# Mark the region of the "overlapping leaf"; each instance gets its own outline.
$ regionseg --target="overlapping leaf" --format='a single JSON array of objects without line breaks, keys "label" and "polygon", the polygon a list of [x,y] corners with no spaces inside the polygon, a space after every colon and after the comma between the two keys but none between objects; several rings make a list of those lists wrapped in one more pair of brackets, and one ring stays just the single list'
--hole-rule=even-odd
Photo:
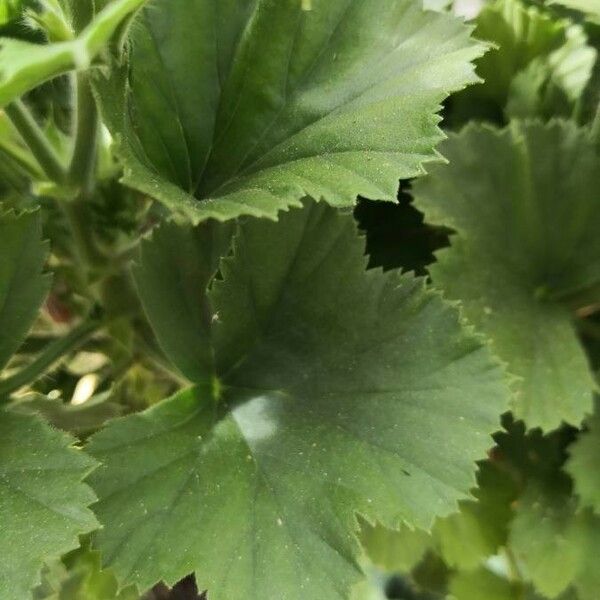
[{"label": "overlapping leaf", "polygon": [[44,561],[53,559],[78,546],[78,535],[95,529],[98,525],[88,506],[94,499],[93,492],[80,481],[94,465],[94,461],[81,452],[70,447],[71,438],[52,429],[35,416],[3,412],[0,415],[0,533],[0,543],[3,549],[0,564],[0,596],[5,600],[21,600],[30,597],[30,591],[39,581],[39,573]]},{"label": "overlapping leaf", "polygon": [[517,378],[512,407],[518,418],[523,418],[529,427],[555,428],[563,421],[577,425],[591,411],[594,382],[584,353],[573,329],[568,305],[581,294],[597,293],[600,280],[600,238],[598,234],[598,202],[596,191],[600,186],[600,159],[587,132],[567,123],[554,122],[546,127],[536,123],[518,125],[499,131],[484,127],[469,127],[460,135],[453,135],[441,148],[451,163],[447,166],[433,167],[429,176],[417,182],[415,189],[416,204],[431,222],[456,228],[451,249],[439,251],[439,262],[430,268],[434,282],[452,298],[463,300],[467,317],[492,339],[495,350]]},{"label": "overlapping leaf", "polygon": [[597,553],[600,546],[600,519],[589,512],[578,510],[574,499],[560,492],[542,491],[534,487],[529,489],[517,507],[517,512],[512,528],[510,543],[524,570],[523,576],[534,585],[546,598],[557,598],[571,588],[576,590],[578,600],[592,600],[596,597],[600,580],[597,567]]},{"label": "overlapping leaf", "polygon": [[476,19],[475,37],[491,43],[495,46],[477,61],[477,73],[484,82],[453,96],[450,117],[452,125],[462,125],[469,119],[482,119],[495,122],[502,122],[506,115],[526,117],[538,116],[547,118],[554,115],[570,115],[591,74],[596,54],[595,50],[587,44],[586,36],[580,28],[572,25],[567,19],[554,19],[535,6],[526,6],[519,0],[498,0],[486,5]]},{"label": "overlapping leaf", "polygon": [[71,70],[89,68],[94,60],[112,38],[115,32],[128,17],[143,4],[146,0],[116,0],[106,6],[76,39],[44,45],[9,38],[0,38],[0,108],[46,81]]},{"label": "overlapping leaf", "polygon": [[[311,203],[282,216],[279,223],[252,220],[242,225],[235,238],[234,255],[223,260],[208,297],[210,332],[214,354],[214,381],[183,392],[142,414],[120,420],[93,437],[89,450],[104,463],[91,480],[100,497],[97,513],[104,526],[96,540],[105,557],[121,577],[146,589],[161,577],[172,583],[194,569],[201,588],[209,588],[212,600],[227,598],[346,598],[350,584],[358,576],[355,511],[390,527],[406,522],[426,529],[435,515],[448,513],[473,485],[474,460],[484,454],[506,398],[504,376],[480,341],[464,330],[455,309],[424,289],[422,281],[395,273],[365,272],[364,245],[356,233],[353,218],[323,204]],[[154,251],[144,253],[146,261],[174,242],[158,235]],[[181,294],[178,287],[162,288],[164,306]],[[160,279],[168,266],[164,261],[160,269],[142,268]],[[161,310],[148,312],[160,332]],[[171,326],[182,332],[192,325],[184,320]],[[203,260],[202,244],[195,245],[199,252],[187,260]],[[175,351],[170,357],[184,369]],[[196,351],[201,365],[204,350]]]},{"label": "overlapping leaf", "polygon": [[196,222],[212,217],[223,221],[243,214],[275,218],[279,209],[298,205],[304,196],[323,199],[335,206],[352,206],[358,196],[395,200],[399,179],[421,174],[423,162],[437,158],[433,147],[441,138],[435,113],[446,94],[476,80],[469,61],[483,53],[483,47],[469,40],[469,29],[448,15],[422,12],[420,3],[409,0],[315,0],[308,11],[300,0],[194,0],[188,3],[159,0],[146,8],[133,25],[129,68],[98,82],[109,127],[121,141],[121,152],[125,165],[124,181]]},{"label": "overlapping leaf", "polygon": [[39,213],[29,212],[18,215],[10,212],[0,215],[0,369],[4,366],[11,356],[18,348],[31,325],[48,290],[50,280],[42,272],[48,249],[41,239],[41,225]]},{"label": "overlapping leaf", "polygon": [[575,490],[584,505],[592,508],[600,515],[600,409],[600,401],[596,400],[596,412],[587,421],[587,430],[580,434],[579,438],[570,449],[570,459],[567,464],[567,470],[573,478]]}]

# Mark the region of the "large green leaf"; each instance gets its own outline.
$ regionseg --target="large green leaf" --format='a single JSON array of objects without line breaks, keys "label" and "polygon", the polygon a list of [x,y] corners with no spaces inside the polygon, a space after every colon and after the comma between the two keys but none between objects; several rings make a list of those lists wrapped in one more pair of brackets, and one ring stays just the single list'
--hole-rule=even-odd
[{"label": "large green leaf", "polygon": [[41,272],[46,259],[47,249],[41,238],[41,225],[39,213],[29,212],[18,215],[10,212],[0,215],[0,369],[4,366],[13,353],[18,349],[33,321],[49,287],[49,278]]},{"label": "large green leaf", "polygon": [[567,123],[555,122],[547,126],[534,123],[512,126],[501,131],[483,127],[468,127],[459,135],[453,135],[441,148],[451,163],[447,166],[433,167],[429,176],[417,182],[414,189],[417,205],[431,222],[453,227],[458,233],[452,238],[452,248],[438,252],[439,262],[429,268],[435,283],[446,291],[450,298],[463,300],[467,317],[492,339],[495,350],[517,378],[512,407],[518,418],[523,418],[530,427],[555,428],[563,421],[577,425],[591,409],[595,384],[571,322],[571,313],[564,301],[590,290],[597,292],[600,279],[600,237],[598,233],[598,200],[596,190],[600,189],[600,159],[587,132]]},{"label": "large green leaf", "polygon": [[434,146],[442,137],[435,112],[448,93],[476,80],[470,61],[481,54],[484,48],[469,39],[469,28],[449,15],[421,11],[420,2],[409,0],[314,0],[309,11],[300,0],[194,0],[189,2],[158,0],[142,11],[132,28],[130,66],[97,83],[104,103],[104,115],[114,135],[121,139],[121,154],[125,164],[124,182],[156,199],[196,222],[211,217],[224,220],[243,214],[275,218],[279,209],[298,205],[305,195],[339,206],[352,206],[358,194],[368,197],[395,200],[399,179],[420,175],[423,162],[437,158]]},{"label": "large green leaf", "polygon": [[2,555],[0,562],[0,595],[3,600],[23,600],[30,597],[30,591],[39,581],[39,572],[44,562],[53,559],[78,546],[78,536],[99,526],[88,506],[94,499],[93,492],[80,481],[95,464],[93,460],[71,446],[72,439],[65,434],[55,431],[35,416],[1,412],[0,417],[0,536]]},{"label": "large green leaf", "polygon": [[570,449],[570,457],[566,469],[573,478],[575,490],[584,505],[591,507],[600,515],[600,400],[596,399],[596,411],[587,421],[588,428],[585,432],[581,433],[579,438]]},{"label": "large green leaf", "polygon": [[89,68],[98,55],[104,48],[124,21],[147,0],[115,0],[106,6],[86,28],[81,33],[78,37],[71,40],[42,45],[15,39],[5,38],[0,39],[0,108],[46,81],[71,70]]},{"label": "large green leaf", "polygon": [[[423,281],[391,272],[365,271],[364,246],[350,214],[342,214],[322,203],[312,203],[283,215],[278,223],[254,219],[242,224],[235,238],[234,256],[224,259],[209,293],[216,382],[185,391],[143,413],[117,421],[92,438],[89,451],[104,463],[91,479],[100,499],[96,511],[105,528],[97,536],[98,547],[121,577],[146,589],[160,578],[172,583],[194,569],[201,588],[209,588],[212,600],[240,598],[259,599],[344,598],[357,573],[356,511],[391,528],[404,522],[427,529],[435,515],[449,513],[473,485],[474,461],[485,452],[507,397],[503,373],[480,340],[466,332],[455,309],[424,288]],[[179,288],[164,288],[164,303],[180,294]],[[181,320],[178,330],[194,325]],[[153,240],[160,247],[165,237]]]}]

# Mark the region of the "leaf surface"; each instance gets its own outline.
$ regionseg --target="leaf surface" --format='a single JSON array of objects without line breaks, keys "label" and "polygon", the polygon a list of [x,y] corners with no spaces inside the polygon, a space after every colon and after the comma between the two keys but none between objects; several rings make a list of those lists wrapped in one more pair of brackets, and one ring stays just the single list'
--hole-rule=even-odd
[{"label": "leaf surface", "polygon": [[563,421],[577,425],[592,408],[593,391],[596,386],[583,351],[572,326],[570,305],[581,294],[596,290],[600,277],[600,238],[598,234],[598,202],[594,191],[600,187],[600,159],[587,132],[568,123],[555,122],[547,126],[534,123],[514,126],[500,131],[480,126],[470,126],[459,135],[454,135],[441,147],[451,164],[432,168],[430,175],[415,184],[416,203],[430,222],[455,228],[451,248],[438,253],[439,262],[429,267],[434,281],[453,299],[460,299],[464,304],[467,317],[492,339],[495,351],[519,380],[515,382],[512,409],[529,427],[556,428]]},{"label": "leaf surface", "polygon": [[524,570],[524,577],[529,581],[547,598],[556,598],[574,588],[580,600],[592,600],[596,597],[600,580],[597,567],[598,553],[600,546],[600,519],[588,510],[580,510],[574,498],[553,490],[542,490],[532,485],[518,503],[509,542]]},{"label": "leaf surface", "polygon": [[161,577],[170,583],[195,570],[201,589],[209,588],[212,600],[232,598],[345,598],[357,575],[356,511],[391,528],[404,522],[427,529],[435,515],[449,513],[473,485],[474,461],[486,451],[506,398],[504,375],[480,340],[464,330],[456,310],[411,277],[365,270],[364,246],[350,214],[342,214],[322,203],[310,203],[281,216],[279,223],[253,220],[243,223],[236,234],[233,256],[225,258],[209,291],[216,384],[189,389],[139,415],[119,420],[92,438],[89,451],[104,464],[91,478],[100,498],[96,511],[105,528],[97,535],[98,546],[119,576],[145,590]]},{"label": "leaf surface", "polygon": [[196,222],[212,217],[222,221],[244,214],[275,218],[280,209],[299,205],[302,197],[324,198],[335,206],[352,206],[358,195],[394,201],[399,179],[420,175],[423,162],[438,158],[433,148],[442,137],[435,114],[446,95],[476,80],[470,61],[482,53],[483,47],[470,40],[468,27],[448,15],[421,11],[420,3],[407,0],[316,0],[307,11],[299,0],[196,0],[176,3],[160,0],[143,10],[133,25],[129,67],[97,81],[106,117],[113,134],[121,140],[121,154],[125,164],[124,183],[160,201],[174,211]]},{"label": "leaf surface", "polygon": [[587,428],[569,450],[570,456],[566,469],[573,478],[575,490],[583,504],[592,508],[600,515],[600,418],[599,401],[596,399],[596,409],[593,415],[587,420]]},{"label": "leaf surface", "polygon": [[0,369],[5,366],[10,357],[19,347],[32,324],[49,287],[49,278],[41,272],[46,259],[47,249],[41,238],[41,224],[39,212],[26,212],[19,215],[9,212],[0,215]]},{"label": "leaf surface", "polygon": [[0,539],[3,550],[0,565],[0,596],[5,600],[22,600],[29,597],[31,590],[39,581],[39,573],[45,561],[56,558],[79,545],[78,536],[99,526],[88,506],[94,499],[93,492],[80,481],[96,463],[80,451],[71,447],[73,439],[51,428],[37,417],[4,411],[0,415]]}]

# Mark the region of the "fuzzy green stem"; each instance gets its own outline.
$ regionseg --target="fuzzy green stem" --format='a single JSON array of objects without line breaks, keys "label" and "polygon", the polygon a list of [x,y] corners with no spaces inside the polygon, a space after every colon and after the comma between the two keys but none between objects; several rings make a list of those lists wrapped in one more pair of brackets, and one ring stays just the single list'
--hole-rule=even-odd
[{"label": "fuzzy green stem", "polygon": [[23,386],[33,382],[38,379],[41,375],[59,359],[66,354],[76,349],[92,334],[104,325],[103,321],[93,320],[87,320],[76,327],[65,336],[50,343],[43,351],[33,362],[16,373],[0,382],[0,398],[6,397]]},{"label": "fuzzy green stem", "polygon": [[83,193],[90,194],[93,188],[98,145],[99,115],[87,73],[82,72],[75,75],[77,103],[74,150],[69,168],[69,181],[82,189]]},{"label": "fuzzy green stem", "polygon": [[64,183],[67,175],[66,170],[55,150],[42,130],[37,123],[29,110],[21,100],[16,100],[4,108],[5,112],[27,145],[38,162],[44,173],[49,179],[57,183]]},{"label": "fuzzy green stem", "polygon": [[594,118],[591,125],[591,135],[596,144],[597,149],[600,150],[600,103],[599,103],[595,113]]},{"label": "fuzzy green stem", "polygon": [[93,235],[89,228],[89,217],[86,203],[79,199],[75,199],[77,200],[61,202],[60,205],[67,220],[75,248],[76,258],[80,266],[83,271],[82,275],[87,278],[87,270],[101,263],[102,257],[94,242]]}]

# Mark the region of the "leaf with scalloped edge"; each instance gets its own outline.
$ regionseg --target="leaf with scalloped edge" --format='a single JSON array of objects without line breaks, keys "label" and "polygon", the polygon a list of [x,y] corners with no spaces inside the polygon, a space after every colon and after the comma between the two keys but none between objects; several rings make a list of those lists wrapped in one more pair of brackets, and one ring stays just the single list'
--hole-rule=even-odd
[{"label": "leaf with scalloped edge", "polygon": [[369,560],[372,564],[389,572],[409,573],[422,558],[425,553],[432,545],[431,535],[427,532],[416,528],[412,529],[404,525],[397,529],[386,528],[379,524],[372,525],[363,521],[360,531],[360,538],[361,544]]},{"label": "leaf with scalloped edge", "polygon": [[463,570],[475,569],[491,556],[495,555],[506,542],[508,536],[509,524],[512,518],[512,510],[511,505],[517,494],[517,487],[511,475],[503,469],[489,462],[485,462],[480,465],[478,476],[478,486],[473,492],[476,499],[461,501],[459,512],[437,520],[432,533],[440,554],[444,560],[450,567]]},{"label": "leaf with scalloped edge", "polygon": [[484,47],[469,38],[470,28],[449,15],[422,11],[420,3],[409,0],[314,0],[307,11],[299,0],[198,0],[184,3],[157,0],[142,11],[132,26],[130,65],[97,80],[105,117],[114,136],[120,139],[120,153],[125,166],[124,183],[164,203],[168,208],[196,222],[212,217],[222,221],[244,214],[275,218],[280,209],[299,205],[305,195],[338,206],[353,206],[358,195],[385,200],[395,200],[399,179],[421,175],[423,162],[439,159],[434,147],[444,137],[437,126],[439,104],[449,93],[476,81],[470,61],[483,53]]},{"label": "leaf with scalloped edge", "polygon": [[554,122],[546,126],[537,123],[517,124],[502,130],[479,126],[469,126],[459,135],[453,135],[441,146],[450,165],[432,167],[429,176],[417,181],[414,187],[416,205],[431,223],[445,225],[456,229],[450,248],[437,253],[438,262],[430,267],[433,280],[450,298],[462,300],[468,318],[491,339],[496,352],[516,378],[512,406],[513,412],[529,426],[550,430],[565,422],[577,425],[592,408],[593,391],[596,386],[585,355],[573,328],[570,305],[591,292],[597,296],[600,282],[600,237],[598,233],[598,203],[594,190],[600,189],[600,158],[588,133],[570,123]]},{"label": "leaf with scalloped edge", "polygon": [[578,439],[569,449],[570,457],[565,468],[573,479],[575,491],[579,497],[583,505],[591,507],[600,515],[600,399],[596,398],[596,411],[587,421],[587,429],[579,435]]},{"label": "leaf with scalloped edge", "polygon": [[0,215],[0,370],[4,367],[11,356],[19,347],[32,324],[49,287],[49,277],[42,272],[48,250],[47,246],[42,240],[41,222],[39,212],[24,212],[19,214],[8,212]]},{"label": "leaf with scalloped edge", "polygon": [[[344,598],[358,575],[357,512],[389,527],[407,523],[427,529],[436,515],[450,512],[473,485],[475,460],[484,454],[508,396],[503,372],[480,339],[465,330],[455,309],[413,277],[365,270],[367,259],[352,216],[318,202],[282,215],[279,222],[248,220],[238,227],[233,255],[224,259],[208,294],[216,382],[185,391],[139,415],[116,421],[93,437],[88,450],[103,463],[90,480],[100,499],[95,511],[105,527],[97,534],[97,545],[119,576],[145,589],[163,577],[169,584],[195,570],[200,589],[208,588],[212,600],[232,598]],[[164,288],[164,302],[179,290]]]},{"label": "leaf with scalloped edge", "polygon": [[39,581],[39,574],[44,562],[55,558],[79,546],[78,536],[97,528],[98,524],[88,506],[96,499],[89,487],[82,483],[82,478],[95,466],[95,462],[81,451],[72,447],[73,438],[51,428],[38,417],[5,411],[0,414],[0,532],[2,555],[0,562],[0,596],[4,600],[22,600],[30,596],[30,591]]}]

